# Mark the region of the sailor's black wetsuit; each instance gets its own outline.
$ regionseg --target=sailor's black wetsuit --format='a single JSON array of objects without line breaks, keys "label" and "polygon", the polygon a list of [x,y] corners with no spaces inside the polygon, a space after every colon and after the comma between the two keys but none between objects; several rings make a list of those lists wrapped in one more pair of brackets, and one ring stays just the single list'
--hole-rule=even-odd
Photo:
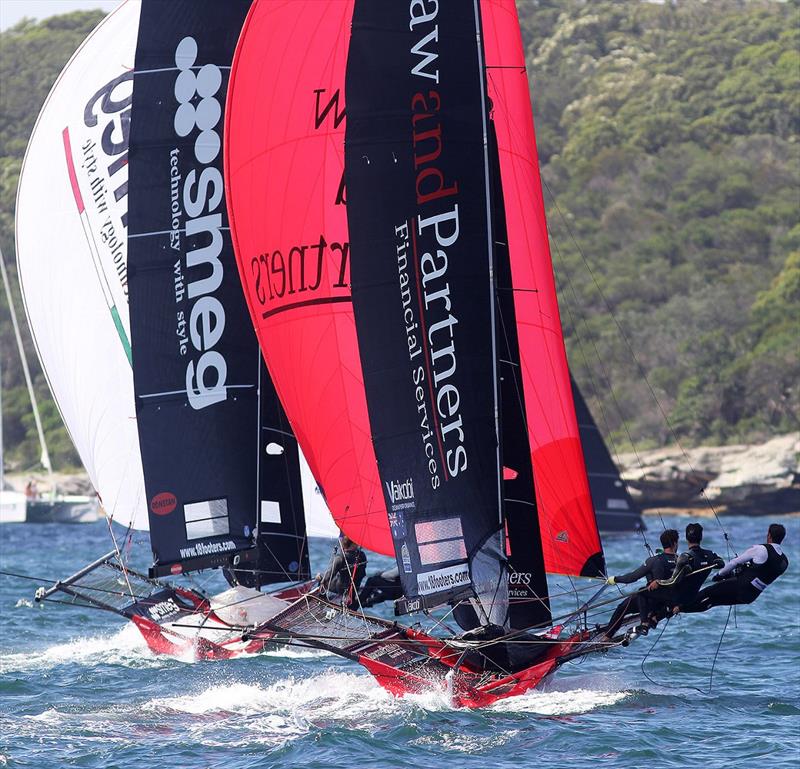
[{"label": "sailor's black wetsuit", "polygon": [[[646,576],[647,584],[655,580],[667,579],[673,572],[678,557],[674,554],[663,552],[649,558],[638,568],[628,573],[615,577],[615,583],[630,584]],[[605,631],[607,636],[614,637],[626,616],[638,612],[643,622],[645,621],[651,604],[643,591],[627,597],[618,605]]]},{"label": "sailor's black wetsuit", "polygon": [[756,600],[767,587],[785,572],[788,567],[788,559],[779,545],[771,543],[753,546],[740,556],[729,562],[719,573],[719,577],[724,577],[740,567],[739,572],[700,591],[695,601],[681,608],[688,613],[705,611],[715,606],[749,604]]},{"label": "sailor's black wetsuit", "polygon": [[673,591],[676,606],[690,603],[694,599],[713,568],[723,568],[724,560],[714,552],[703,548],[698,544],[692,544],[689,549],[678,557],[672,579],[675,584]]},{"label": "sailor's black wetsuit", "polygon": [[359,601],[362,607],[366,608],[385,601],[396,600],[402,596],[402,588],[400,580],[398,566],[369,577],[359,592]]},{"label": "sailor's black wetsuit", "polygon": [[321,586],[327,593],[329,598],[334,598],[340,596],[351,596],[351,604],[366,571],[367,558],[362,549],[357,547],[337,552],[330,565],[320,581]]}]

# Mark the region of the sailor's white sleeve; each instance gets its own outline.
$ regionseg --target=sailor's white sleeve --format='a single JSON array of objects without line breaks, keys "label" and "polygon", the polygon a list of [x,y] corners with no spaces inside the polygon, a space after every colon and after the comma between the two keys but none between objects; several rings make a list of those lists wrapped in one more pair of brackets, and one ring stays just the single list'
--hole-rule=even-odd
[{"label": "sailor's white sleeve", "polygon": [[758,564],[764,563],[767,559],[768,555],[766,548],[762,545],[758,544],[749,548],[740,555],[727,563],[719,572],[719,576],[723,577],[730,573],[737,566],[752,561]]}]

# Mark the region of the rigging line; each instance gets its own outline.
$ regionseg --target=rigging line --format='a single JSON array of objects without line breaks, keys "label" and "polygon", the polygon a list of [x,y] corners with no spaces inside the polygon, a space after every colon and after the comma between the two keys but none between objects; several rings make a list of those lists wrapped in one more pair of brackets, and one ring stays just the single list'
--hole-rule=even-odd
[{"label": "rigging line", "polygon": [[78,603],[76,597],[72,600],[55,599],[49,598],[41,599],[40,603],[52,603],[77,608],[85,609],[87,608],[99,611],[107,611],[121,615],[121,612],[114,608],[110,607],[102,606],[88,602],[88,599],[83,599],[84,603]]},{"label": "rigging line", "polygon": [[[307,646],[301,641],[316,641],[323,642],[332,640],[350,645],[366,643],[389,646],[395,645],[399,646],[406,645],[417,648],[423,641],[413,638],[391,636],[382,638],[372,636],[368,638],[357,636],[328,635],[304,633],[285,628],[267,629],[272,635],[266,638],[260,636],[258,628],[232,624],[225,627],[208,626],[202,629],[209,631],[231,632],[247,634],[250,640],[274,640],[278,644]],[[431,637],[436,641],[440,642],[449,649],[456,650],[468,649],[480,653],[483,648],[501,643],[533,646],[540,645],[554,645],[559,641],[545,638],[506,640],[502,638],[482,641],[477,641]],[[171,623],[171,627],[198,629],[198,625],[175,623]],[[611,646],[620,645],[616,642],[597,642],[592,645],[603,646]],[[292,644],[290,639],[296,639],[299,643]]]},{"label": "rigging line", "polygon": [[[348,569],[348,578],[350,581],[350,588],[348,592],[353,591],[359,604],[360,610],[356,613],[361,615],[364,626],[370,638],[372,638],[358,593],[358,588],[354,582],[354,578],[358,563],[356,559],[353,570]],[[367,502],[367,508],[362,517],[359,540],[363,541],[367,526],[375,495],[374,486]],[[357,549],[364,552],[360,541],[351,540],[357,545]],[[334,545],[332,560],[335,553],[336,544]],[[343,548],[341,548],[342,554],[346,561]],[[341,547],[341,540],[339,540],[339,546]],[[350,509],[348,504],[346,510]]]},{"label": "rigging line", "polygon": [[[0,576],[6,576],[38,582],[49,583],[54,585],[63,581],[53,579],[4,571],[0,571]],[[79,585],[80,589],[91,590],[108,593],[114,595],[128,595],[121,591],[114,591],[102,588]],[[75,583],[66,583],[65,586],[70,587]]]},{"label": "rigging line", "polygon": [[[33,576],[3,571],[0,571],[0,576],[7,576],[42,583],[58,584],[61,580],[55,580],[47,578]],[[122,591],[115,591],[110,589],[78,584],[77,588],[81,590],[105,593],[114,596],[126,596],[129,594]],[[139,596],[135,594],[131,596],[137,601],[143,601],[151,596],[146,595]],[[68,588],[75,587],[75,583],[68,583],[64,586]]]},{"label": "rigging line", "polygon": [[[529,585],[527,585],[527,590],[533,594],[534,598],[509,599],[509,604],[514,603],[529,603],[538,602],[540,603],[549,610],[550,606],[549,602],[555,595],[548,592],[547,596],[543,598],[537,594],[535,590]],[[518,574],[520,573],[506,560],[506,565],[513,573]],[[564,591],[556,595],[560,596],[572,595],[574,591]]]},{"label": "rigging line", "polygon": [[127,570],[114,534],[110,519],[106,518],[108,528],[112,541],[116,555],[117,560],[121,566],[123,575],[132,599],[135,597],[128,577]]},{"label": "rigging line", "polygon": [[713,659],[709,677],[709,684],[707,694],[710,694],[712,689],[713,679],[717,658],[719,654],[725,633],[730,620],[731,615],[733,612],[735,618],[735,605],[730,605],[728,615],[719,640]]},{"label": "rigging line", "polygon": [[[664,633],[668,625],[671,618],[667,617],[665,622],[658,636],[642,660],[641,667],[641,671],[646,678],[655,686],[662,686],[649,676],[645,669],[645,663],[650,655],[656,647]],[[672,688],[667,686],[661,688]]]},{"label": "rigging line", "polygon": [[[587,270],[596,288],[630,353],[643,380],[647,386],[670,434],[681,452],[690,469],[694,474],[694,469],[689,458],[669,420],[647,376],[643,366],[636,355],[632,345],[625,332],[620,322],[614,313],[596,278],[593,270],[583,250],[579,244],[567,219],[561,210],[555,196],[543,176],[542,181],[550,196],[556,209],[566,228],[572,241],[576,247]],[[700,494],[712,512],[727,542],[730,537],[721,522],[714,506],[703,489]],[[639,462],[638,453],[634,450]]]},{"label": "rigging line", "polygon": [[[578,325],[575,320],[570,303],[565,303],[565,308],[571,322],[581,356],[585,364],[591,387],[599,406],[601,418],[605,428],[605,435],[610,444],[615,457],[619,455],[603,402],[599,394],[600,390],[596,384],[594,375],[584,348],[584,344]],[[615,394],[609,376],[604,367],[597,345],[591,340],[592,345],[600,368],[601,374],[624,428],[632,447],[636,450],[623,413]],[[564,270],[564,278],[574,299],[576,308],[580,306],[575,288],[568,271]],[[647,539],[643,526],[638,529],[642,537],[645,548],[649,555],[653,556],[653,551]],[[551,242],[555,248],[559,261],[563,262],[557,241],[548,225],[548,231]],[[657,509],[663,528],[666,529],[660,510]],[[637,460],[641,470],[641,461],[637,455]]]},{"label": "rigging line", "polygon": [[[454,614],[454,611],[464,603],[464,599],[460,599],[455,604],[450,606],[449,610],[439,619],[435,621],[432,627],[425,632],[431,633],[436,630],[440,626],[445,627],[449,632],[453,632],[444,623],[451,614]],[[431,619],[435,619],[432,616]]]}]

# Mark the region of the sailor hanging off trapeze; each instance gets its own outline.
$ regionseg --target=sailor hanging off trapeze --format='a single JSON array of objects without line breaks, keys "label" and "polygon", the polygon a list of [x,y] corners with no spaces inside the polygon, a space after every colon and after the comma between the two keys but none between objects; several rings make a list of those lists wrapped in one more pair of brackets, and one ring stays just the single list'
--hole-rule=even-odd
[{"label": "sailor hanging off trapeze", "polygon": [[684,613],[703,612],[715,606],[749,604],[756,600],[768,586],[784,573],[788,567],[788,559],[781,548],[781,544],[785,536],[785,526],[775,523],[769,526],[766,543],[753,545],[741,555],[729,561],[713,579],[715,583],[699,592],[695,600],[680,607]]},{"label": "sailor hanging off trapeze", "polygon": [[710,573],[711,569],[720,568],[724,565],[724,560],[714,552],[706,549],[701,546],[703,535],[703,526],[699,523],[691,523],[686,526],[685,533],[688,550],[679,556],[675,568],[675,575],[680,575],[680,581],[675,590],[675,604],[669,608],[673,609],[692,602]]}]

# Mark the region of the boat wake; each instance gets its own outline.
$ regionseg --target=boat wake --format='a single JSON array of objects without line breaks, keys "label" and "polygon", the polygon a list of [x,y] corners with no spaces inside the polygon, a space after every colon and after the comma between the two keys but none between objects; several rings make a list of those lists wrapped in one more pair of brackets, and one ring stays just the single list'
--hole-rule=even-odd
[{"label": "boat wake", "polygon": [[[14,722],[17,733],[58,739],[77,728],[107,742],[126,742],[133,733],[149,740],[179,735],[183,742],[203,749],[276,748],[336,732],[386,738],[390,731],[400,729],[411,744],[461,754],[484,753],[512,740],[528,727],[525,719],[515,714],[534,714],[544,718],[566,719],[617,703],[632,695],[630,691],[614,690],[612,681],[575,680],[576,688],[561,687],[550,691],[537,691],[498,703],[483,711],[460,710],[454,722],[454,711],[443,692],[397,698],[384,691],[369,674],[330,671],[305,678],[291,677],[260,685],[240,680],[221,681],[173,696],[107,704],[101,707],[47,709],[36,715],[28,715]],[[496,722],[492,730],[467,728],[475,720]],[[424,726],[426,722],[435,725],[435,732]],[[69,652],[73,645],[63,645],[62,650]]]},{"label": "boat wake", "polygon": [[[309,726],[339,725],[346,728],[380,728],[397,715],[414,711],[445,711],[453,709],[444,692],[429,692],[396,698],[384,690],[368,675],[339,672],[328,672],[302,679],[287,678],[265,686],[240,682],[213,686],[198,693],[151,700],[142,709],[163,714],[182,713],[197,715],[282,717],[296,724],[303,723]],[[525,695],[498,702],[485,712],[524,712],[550,716],[580,714],[615,704],[631,696],[631,691],[614,688],[612,681],[606,679],[599,681],[580,681],[576,688],[560,687],[545,691],[535,690]]]},{"label": "boat wake", "polygon": [[629,691],[611,691],[577,688],[565,691],[548,691],[534,690],[518,697],[499,701],[489,708],[495,712],[509,712],[529,713],[547,716],[565,716],[582,714],[615,704],[630,697],[633,693]]},{"label": "boat wake", "polygon": [[310,721],[329,718],[343,723],[360,721],[366,714],[384,714],[399,702],[377,685],[370,675],[335,672],[328,672],[306,678],[287,678],[265,686],[240,682],[213,686],[196,693],[174,697],[150,700],[142,709],[166,713],[173,712],[199,715],[216,714],[234,714],[242,716],[262,716],[268,714],[296,715]]},{"label": "boat wake", "polygon": [[489,709],[495,712],[514,713],[518,712],[557,717],[582,714],[613,705],[635,696],[636,692],[617,676],[600,673],[591,673],[564,677],[556,677],[546,682],[544,686],[531,690],[523,695],[494,703]]},{"label": "boat wake", "polygon": [[62,665],[86,664],[91,665],[99,663],[137,667],[161,664],[149,650],[139,631],[132,625],[128,624],[113,634],[77,639],[45,648],[26,652],[0,654],[0,674],[37,669],[47,669]]},{"label": "boat wake", "polygon": [[282,646],[259,653],[264,656],[292,659],[312,659],[335,656],[327,650],[298,646]]},{"label": "boat wake", "polygon": [[[330,672],[302,679],[286,678],[269,685],[248,684],[241,682],[211,686],[193,694],[151,700],[142,706],[142,711],[157,717],[160,722],[169,722],[176,717],[185,728],[197,729],[197,736],[205,746],[258,744],[274,746],[298,739],[322,729],[339,728],[372,733],[386,728],[387,724],[408,709],[408,703],[394,698],[377,685],[369,675]],[[209,721],[225,727],[221,730],[208,729]]]}]

